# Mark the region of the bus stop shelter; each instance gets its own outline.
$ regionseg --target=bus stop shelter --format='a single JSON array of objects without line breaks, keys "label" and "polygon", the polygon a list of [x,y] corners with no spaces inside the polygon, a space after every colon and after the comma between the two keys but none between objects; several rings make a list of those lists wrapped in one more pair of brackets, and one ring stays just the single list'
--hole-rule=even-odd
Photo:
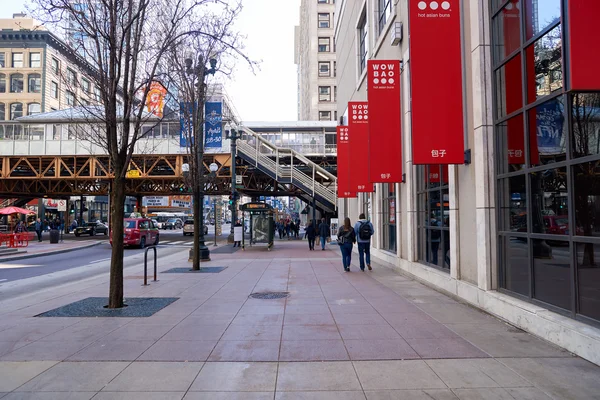
[{"label": "bus stop shelter", "polygon": [[[267,249],[270,250],[273,245],[275,232],[274,211],[273,207],[266,203],[262,202],[252,202],[241,205],[240,209],[242,212],[242,226],[245,226],[245,220],[248,216],[250,220],[250,234],[249,245],[266,244]],[[242,235],[242,249],[245,249],[245,235]]]}]

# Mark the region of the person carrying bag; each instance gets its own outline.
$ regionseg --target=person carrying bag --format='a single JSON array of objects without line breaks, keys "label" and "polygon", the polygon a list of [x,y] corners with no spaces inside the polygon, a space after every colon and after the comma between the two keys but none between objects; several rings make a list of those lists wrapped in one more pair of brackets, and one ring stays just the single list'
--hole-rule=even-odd
[{"label": "person carrying bag", "polygon": [[344,224],[339,228],[338,233],[338,243],[340,246],[342,254],[343,267],[346,272],[350,272],[351,257],[352,253],[353,245],[356,241],[356,235],[353,227],[352,227],[350,219],[347,216],[344,220]]}]

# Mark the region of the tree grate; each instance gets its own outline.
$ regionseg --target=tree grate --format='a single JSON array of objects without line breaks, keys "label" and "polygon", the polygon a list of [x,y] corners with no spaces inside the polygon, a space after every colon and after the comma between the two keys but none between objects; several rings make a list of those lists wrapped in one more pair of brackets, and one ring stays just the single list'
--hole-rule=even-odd
[{"label": "tree grate", "polygon": [[251,293],[249,297],[256,299],[277,299],[286,298],[289,296],[289,292],[263,292],[259,293]]}]

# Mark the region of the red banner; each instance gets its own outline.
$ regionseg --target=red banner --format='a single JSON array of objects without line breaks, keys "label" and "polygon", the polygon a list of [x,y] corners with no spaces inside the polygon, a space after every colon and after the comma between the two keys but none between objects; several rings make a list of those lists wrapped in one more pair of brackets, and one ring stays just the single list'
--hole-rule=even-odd
[{"label": "red banner", "polygon": [[399,60],[368,60],[368,92],[369,114],[369,149],[370,163],[369,174],[370,182],[395,183],[402,181],[402,155],[400,91],[400,65]]},{"label": "red banner", "polygon": [[369,147],[369,115],[368,102],[364,101],[360,102],[348,102],[348,127],[352,138],[350,144],[350,188],[359,192],[373,192],[374,188],[369,178],[369,166],[370,162]]},{"label": "red banner", "polygon": [[350,198],[357,197],[356,190],[352,190],[350,186],[350,141],[349,130],[347,126],[337,126],[337,184],[338,198]]},{"label": "red banner", "polygon": [[438,164],[434,165],[429,165],[429,183],[440,183],[442,178],[444,184],[448,184],[448,174],[449,172],[448,165],[441,165]]},{"label": "red banner", "polygon": [[462,77],[462,59],[460,21],[460,0],[433,1],[410,0],[409,20],[412,108],[412,151],[414,164],[464,164],[463,84]]},{"label": "red banner", "polygon": [[563,43],[568,43],[569,75],[570,89],[575,90],[600,90],[600,75],[598,71],[600,64],[600,53],[597,49],[597,40],[600,35],[598,29],[598,15],[600,15],[600,1],[596,0],[568,0],[568,10],[567,14],[568,22],[568,40],[564,40]]}]

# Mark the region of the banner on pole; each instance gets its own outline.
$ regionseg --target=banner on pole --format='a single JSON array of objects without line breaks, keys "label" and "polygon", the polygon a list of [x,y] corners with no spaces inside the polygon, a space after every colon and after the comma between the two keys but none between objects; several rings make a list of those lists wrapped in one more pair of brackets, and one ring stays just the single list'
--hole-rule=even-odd
[{"label": "banner on pole", "polygon": [[592,38],[598,38],[598,16],[600,13],[600,2],[597,0],[568,0],[567,4],[568,32],[568,40],[561,42],[560,37],[556,39],[556,45],[559,49],[562,43],[568,43],[569,77],[570,89],[575,90],[600,90],[600,75],[597,68],[600,64],[600,52],[590,49],[590,46]]},{"label": "banner on pole", "polygon": [[402,152],[401,129],[400,84],[400,60],[368,60],[369,146],[369,182],[374,183],[394,183],[402,181]]},{"label": "banner on pole", "polygon": [[349,167],[350,175],[350,189],[359,192],[373,192],[374,188],[369,177],[369,166],[370,162],[369,147],[369,113],[368,102],[364,101],[348,102],[348,126],[352,139],[350,143],[350,163]]},{"label": "banner on pole", "polygon": [[464,164],[464,157],[463,84],[462,71],[460,0],[432,1],[410,0],[409,10],[411,81],[412,105],[412,151],[414,164]]},{"label": "banner on pole", "polygon": [[350,173],[349,169],[350,163],[350,141],[349,130],[347,126],[337,126],[337,184],[338,198],[350,198],[357,197],[357,193],[356,190],[352,190],[350,186]]},{"label": "banner on pole", "polygon": [[222,148],[222,102],[206,102],[205,105],[205,125],[204,123],[205,148]]}]

